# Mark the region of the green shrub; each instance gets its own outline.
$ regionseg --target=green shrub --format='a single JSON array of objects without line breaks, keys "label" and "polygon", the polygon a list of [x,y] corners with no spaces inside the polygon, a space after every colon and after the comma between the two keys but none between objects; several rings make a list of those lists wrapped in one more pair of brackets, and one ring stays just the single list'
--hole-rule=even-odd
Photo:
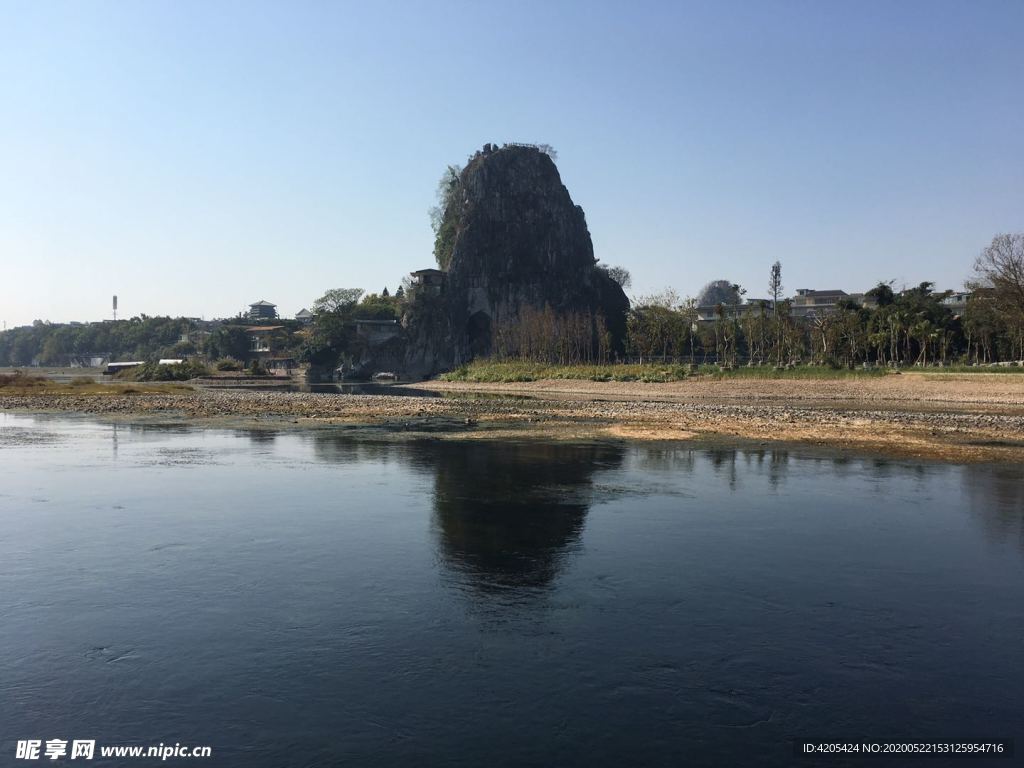
[{"label": "green shrub", "polygon": [[499,361],[486,359],[471,362],[441,376],[441,380],[488,383],[507,383],[536,381],[544,379],[658,383],[681,381],[694,376],[720,379],[735,378],[782,379],[828,379],[881,376],[888,372],[881,368],[850,370],[825,366],[805,366],[776,370],[773,366],[739,367],[723,371],[719,366],[703,365],[692,372],[687,364],[664,364],[552,365],[532,362],[511,360]]},{"label": "green shrub", "polygon": [[194,359],[177,364],[162,364],[151,362],[121,372],[117,376],[136,381],[183,381],[210,374],[205,365]]}]

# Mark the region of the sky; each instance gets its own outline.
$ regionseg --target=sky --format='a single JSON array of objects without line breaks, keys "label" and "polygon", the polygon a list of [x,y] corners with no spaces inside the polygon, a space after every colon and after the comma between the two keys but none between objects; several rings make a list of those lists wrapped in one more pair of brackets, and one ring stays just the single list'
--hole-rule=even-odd
[{"label": "sky", "polygon": [[585,211],[598,259],[631,270],[635,297],[672,287],[685,297],[715,278],[738,282],[753,297],[766,296],[770,264],[779,259],[787,295],[799,288],[865,290],[883,280],[958,289],[970,275],[973,260],[997,233],[1024,231],[1024,2],[1017,0],[670,2],[343,2],[188,0],[133,2],[0,0],[0,318],[9,328],[35,321],[96,320],[111,317],[111,295],[119,296],[119,315],[232,316],[257,299],[272,300],[287,317],[336,286],[394,290],[407,272],[433,265],[429,212],[441,173],[488,142],[524,141],[554,145],[563,182]]}]

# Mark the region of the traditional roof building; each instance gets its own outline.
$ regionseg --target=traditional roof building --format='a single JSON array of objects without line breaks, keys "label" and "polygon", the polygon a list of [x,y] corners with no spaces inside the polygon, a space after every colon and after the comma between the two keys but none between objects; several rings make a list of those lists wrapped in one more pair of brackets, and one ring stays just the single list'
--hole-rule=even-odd
[{"label": "traditional roof building", "polygon": [[248,320],[255,322],[266,320],[274,320],[278,318],[278,314],[276,309],[276,305],[265,300],[261,300],[249,305]]}]

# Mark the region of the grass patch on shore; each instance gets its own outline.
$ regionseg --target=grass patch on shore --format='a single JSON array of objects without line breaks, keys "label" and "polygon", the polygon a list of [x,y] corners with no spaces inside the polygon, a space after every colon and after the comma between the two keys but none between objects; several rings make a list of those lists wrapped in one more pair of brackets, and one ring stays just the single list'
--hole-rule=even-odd
[{"label": "grass patch on shore", "polygon": [[128,395],[191,391],[190,387],[180,384],[144,385],[129,383],[114,383],[98,382],[88,377],[79,377],[67,382],[57,382],[45,377],[15,371],[13,374],[0,374],[0,396],[65,395]]},{"label": "grass patch on shore", "polygon": [[696,375],[719,379],[759,379],[763,380],[778,379],[827,380],[858,378],[876,378],[885,376],[890,372],[883,368],[857,369],[835,368],[824,366],[809,365],[778,369],[770,365],[746,367],[742,366],[729,370],[722,370],[717,366],[700,366]]},{"label": "grass patch on shore", "polygon": [[439,377],[443,381],[484,382],[527,382],[549,379],[604,381],[635,381],[656,382],[679,381],[687,376],[686,365],[585,365],[565,366],[519,361],[498,361],[480,360],[467,364]]},{"label": "grass patch on shore", "polygon": [[1019,375],[1024,374],[1024,367],[1018,366],[995,366],[981,365],[977,366],[957,365],[942,367],[919,367],[909,366],[900,370],[905,373],[944,374],[1015,374]]},{"label": "grass patch on shore", "polygon": [[500,361],[480,360],[467,364],[439,377],[442,381],[484,383],[512,383],[545,380],[572,380],[658,383],[680,381],[693,377],[776,379],[835,379],[884,376],[888,372],[883,369],[856,370],[837,369],[821,366],[803,366],[790,369],[775,370],[773,366],[741,367],[723,371],[718,366],[702,365],[692,371],[686,364],[627,364],[563,366],[519,361]]}]

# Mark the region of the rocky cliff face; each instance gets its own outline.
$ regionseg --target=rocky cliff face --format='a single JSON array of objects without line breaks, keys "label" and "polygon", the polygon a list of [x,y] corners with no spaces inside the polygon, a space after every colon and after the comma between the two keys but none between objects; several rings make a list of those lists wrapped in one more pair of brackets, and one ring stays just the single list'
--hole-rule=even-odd
[{"label": "rocky cliff face", "polygon": [[414,307],[407,319],[409,338],[407,365],[411,372],[424,376],[493,352],[498,329],[512,327],[525,312],[549,310],[559,317],[575,313],[601,319],[608,329],[612,348],[621,345],[629,303],[620,286],[597,266],[583,210],[574,204],[551,157],[535,148],[526,146],[487,147],[473,157],[454,184],[444,214],[445,252],[436,254],[447,270],[443,292],[424,301],[419,314]]}]

